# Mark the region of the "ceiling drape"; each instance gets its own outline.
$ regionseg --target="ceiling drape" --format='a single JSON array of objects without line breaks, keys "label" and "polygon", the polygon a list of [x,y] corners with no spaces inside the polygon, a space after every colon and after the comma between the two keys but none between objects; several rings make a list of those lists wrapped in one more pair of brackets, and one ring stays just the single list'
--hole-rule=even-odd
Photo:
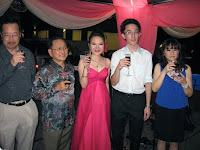
[{"label": "ceiling drape", "polygon": [[[29,10],[35,15],[47,23],[58,28],[75,29],[80,29],[92,26],[97,24],[107,19],[116,13],[117,19],[118,28],[119,36],[119,48],[123,47],[126,43],[124,39],[122,39],[120,32],[120,25],[125,19],[130,18],[134,18],[138,20],[141,24],[142,28],[141,33],[141,37],[139,41],[139,45],[153,53],[154,51],[157,35],[157,26],[164,27],[164,30],[171,35],[175,37],[182,38],[188,37],[193,35],[199,32],[200,22],[199,16],[200,12],[200,0],[176,0],[172,2],[165,3],[157,5],[148,5],[147,0],[113,0],[114,6],[105,4],[101,4],[76,0],[23,0],[24,3]],[[0,0],[0,16],[2,16],[9,7],[13,0]]]},{"label": "ceiling drape", "polygon": [[10,6],[13,0],[0,0],[0,16],[2,16]]},{"label": "ceiling drape", "polygon": [[54,1],[50,0],[23,0],[27,8],[35,15],[44,21],[53,26],[58,28],[75,29],[80,29],[92,26],[97,24],[107,19],[112,16],[115,12],[114,8],[110,5],[106,5],[86,2],[74,0],[58,0]]}]

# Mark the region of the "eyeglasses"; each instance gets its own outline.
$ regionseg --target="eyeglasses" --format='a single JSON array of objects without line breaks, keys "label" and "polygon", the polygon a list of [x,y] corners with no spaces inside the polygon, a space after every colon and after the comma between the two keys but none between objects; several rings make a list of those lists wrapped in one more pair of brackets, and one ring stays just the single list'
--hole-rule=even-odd
[{"label": "eyeglasses", "polygon": [[52,47],[51,50],[61,51],[62,50],[68,50],[68,48],[66,47],[60,47],[53,49]]},{"label": "eyeglasses", "polygon": [[134,34],[135,35],[139,35],[140,33],[140,32],[136,30],[137,31],[133,31],[129,30],[123,33],[126,33],[124,34],[130,35]]},{"label": "eyeglasses", "polygon": [[16,33],[12,34],[2,34],[2,35],[4,39],[8,39],[12,37],[13,38],[17,38],[21,35],[19,33]]}]

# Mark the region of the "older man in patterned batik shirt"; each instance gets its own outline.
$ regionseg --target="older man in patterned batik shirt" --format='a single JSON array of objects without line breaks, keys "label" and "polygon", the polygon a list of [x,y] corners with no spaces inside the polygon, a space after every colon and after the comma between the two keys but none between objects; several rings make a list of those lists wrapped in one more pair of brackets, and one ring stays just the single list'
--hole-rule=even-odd
[{"label": "older man in patterned batik shirt", "polygon": [[49,64],[45,66],[37,73],[34,84],[33,93],[34,98],[41,100],[43,108],[42,113],[43,128],[44,150],[53,150],[58,149],[59,146],[62,146],[62,141],[64,144],[64,150],[68,150],[70,146],[70,142],[71,140],[75,114],[74,107],[74,82],[75,80],[74,75],[74,71],[73,66],[65,62],[68,55],[68,49],[65,41],[61,38],[58,37],[51,40],[48,45],[48,52],[52,59]]}]

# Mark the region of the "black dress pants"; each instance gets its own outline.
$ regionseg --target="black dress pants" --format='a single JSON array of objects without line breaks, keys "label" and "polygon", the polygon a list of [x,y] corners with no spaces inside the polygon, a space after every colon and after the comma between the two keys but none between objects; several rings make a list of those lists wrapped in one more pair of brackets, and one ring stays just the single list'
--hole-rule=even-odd
[{"label": "black dress pants", "polygon": [[111,120],[112,140],[112,146],[113,150],[122,150],[123,148],[123,143],[125,127],[128,119],[129,119],[129,123],[130,143],[130,150],[139,150],[140,145],[140,141],[143,127],[144,119],[143,120],[144,114],[144,108],[146,103],[145,100],[145,93],[139,94],[126,94],[113,89],[113,95],[111,101]]}]

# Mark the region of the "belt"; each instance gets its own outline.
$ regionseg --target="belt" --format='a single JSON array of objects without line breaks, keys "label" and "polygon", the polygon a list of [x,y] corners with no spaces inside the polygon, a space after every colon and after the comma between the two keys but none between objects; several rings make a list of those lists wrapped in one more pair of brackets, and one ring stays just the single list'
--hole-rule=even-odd
[{"label": "belt", "polygon": [[31,99],[24,101],[20,103],[12,103],[14,102],[7,103],[1,102],[8,105],[18,106],[22,106],[28,103]]},{"label": "belt", "polygon": [[129,97],[130,96],[143,95],[144,93],[144,92],[140,94],[129,93],[125,93],[117,90],[116,91],[113,87],[114,91],[115,91],[121,94],[125,95]]}]

